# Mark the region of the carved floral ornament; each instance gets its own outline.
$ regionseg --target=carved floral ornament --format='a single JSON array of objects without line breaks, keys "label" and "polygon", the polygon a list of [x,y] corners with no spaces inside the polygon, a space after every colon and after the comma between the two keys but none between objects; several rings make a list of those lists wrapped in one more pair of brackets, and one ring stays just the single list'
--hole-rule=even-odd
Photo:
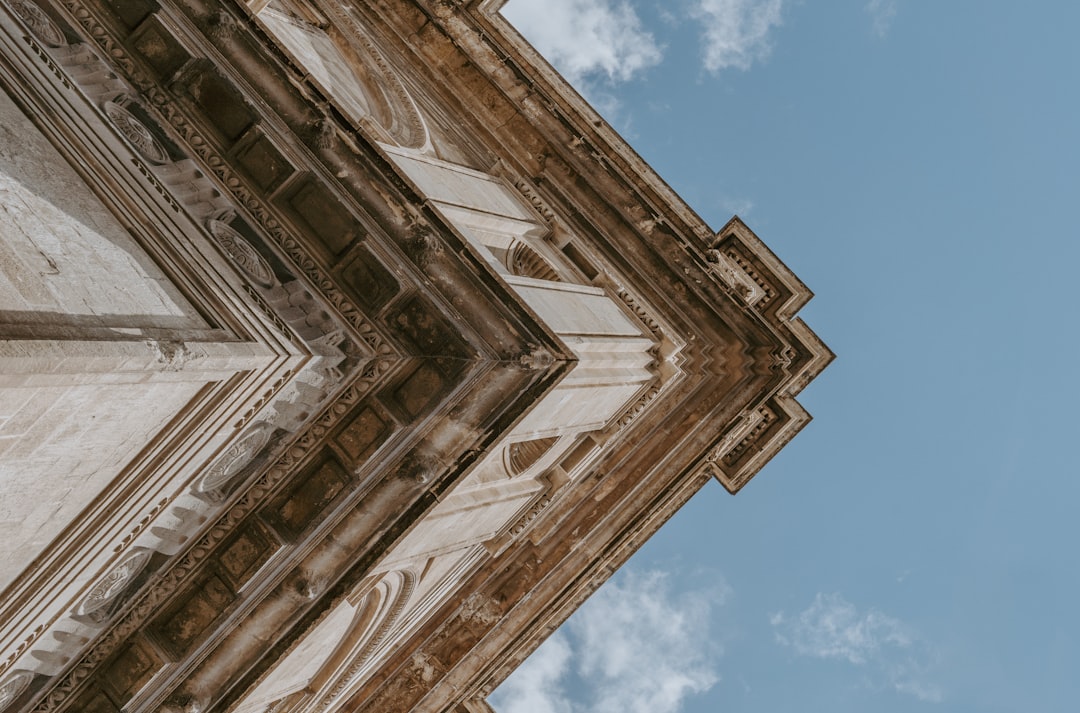
[{"label": "carved floral ornament", "polygon": [[206,222],[208,229],[224,251],[230,258],[252,282],[261,287],[269,289],[275,286],[277,281],[272,269],[265,259],[234,229],[223,221],[212,219]]},{"label": "carved floral ornament", "polygon": [[77,613],[96,619],[112,604],[128,585],[142,570],[150,559],[151,551],[146,549],[139,548],[125,558],[96,583],[78,607]]},{"label": "carved floral ornament", "polygon": [[142,157],[155,164],[164,164],[169,162],[170,158],[167,151],[148,128],[125,107],[113,101],[104,101],[102,105],[102,110],[122,136]]},{"label": "carved floral ornament", "polygon": [[246,466],[266,445],[269,441],[274,428],[268,423],[260,422],[248,430],[246,434],[231,445],[219,456],[198,485],[198,489],[203,492],[209,492],[222,488]]},{"label": "carved floral ornament", "polygon": [[38,39],[50,47],[61,47],[67,44],[66,38],[57,24],[36,4],[27,0],[7,0],[12,9]]},{"label": "carved floral ornament", "polygon": [[33,674],[24,671],[22,672],[17,672],[8,677],[0,686],[0,713],[6,710],[8,706],[16,700],[27,688],[32,680]]}]

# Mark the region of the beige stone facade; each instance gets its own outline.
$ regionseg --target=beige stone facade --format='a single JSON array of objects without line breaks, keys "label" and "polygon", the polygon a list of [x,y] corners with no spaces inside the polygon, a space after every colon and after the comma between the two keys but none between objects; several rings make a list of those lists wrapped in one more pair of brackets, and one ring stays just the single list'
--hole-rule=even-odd
[{"label": "beige stone facade", "polygon": [[810,419],[794,398],[833,356],[794,314],[812,295],[738,218],[716,232],[705,225],[500,17],[496,0],[0,0],[0,712],[234,711],[238,713],[341,711],[483,711],[485,696],[700,487],[714,477],[734,493]]}]

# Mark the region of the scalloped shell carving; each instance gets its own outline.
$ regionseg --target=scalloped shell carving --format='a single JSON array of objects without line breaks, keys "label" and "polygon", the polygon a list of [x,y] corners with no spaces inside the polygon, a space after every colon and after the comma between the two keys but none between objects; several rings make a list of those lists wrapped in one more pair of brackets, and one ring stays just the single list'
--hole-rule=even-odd
[{"label": "scalloped shell carving", "polygon": [[507,254],[507,268],[514,275],[549,281],[563,281],[549,262],[535,250],[527,244],[516,240],[511,246]]}]

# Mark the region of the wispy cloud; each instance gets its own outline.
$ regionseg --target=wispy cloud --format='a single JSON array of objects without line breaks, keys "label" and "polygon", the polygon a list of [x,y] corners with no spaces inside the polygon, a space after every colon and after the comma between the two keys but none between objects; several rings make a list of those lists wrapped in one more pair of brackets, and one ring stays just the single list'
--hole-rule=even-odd
[{"label": "wispy cloud", "polygon": [[753,200],[743,197],[725,195],[718,198],[718,206],[721,210],[741,217],[745,219],[750,215],[755,205]]},{"label": "wispy cloud", "polygon": [[572,706],[565,694],[562,681],[569,673],[573,652],[567,635],[561,631],[557,631],[519,667],[492,696],[492,702],[500,713],[572,713]]},{"label": "wispy cloud", "polygon": [[888,32],[897,13],[897,9],[896,0],[869,0],[865,9],[871,19],[872,28],[875,34],[883,38]]},{"label": "wispy cloud", "polygon": [[541,646],[492,696],[492,704],[502,713],[677,713],[688,697],[708,690],[720,680],[713,661],[720,651],[709,637],[709,611],[728,594],[725,586],[708,591],[674,592],[668,575],[652,572],[643,574],[627,573],[606,584],[564,627]]},{"label": "wispy cloud", "polygon": [[769,618],[777,641],[802,656],[845,661],[859,667],[876,671],[890,687],[898,692],[931,702],[942,701],[943,695],[938,687],[923,679],[934,657],[930,647],[908,626],[899,620],[873,609],[862,611],[839,595],[819,593],[809,607],[793,618],[780,611]]},{"label": "wispy cloud", "polygon": [[781,23],[783,0],[696,0],[693,14],[702,25],[704,48],[703,62],[706,69],[711,72],[717,72],[729,68],[746,70],[756,61],[765,59],[771,51],[770,30]]},{"label": "wispy cloud", "polygon": [[530,42],[572,83],[579,87],[588,80],[626,81],[662,60],[662,50],[652,34],[645,29],[639,16],[627,0],[512,0],[502,10],[503,15],[526,35]]}]

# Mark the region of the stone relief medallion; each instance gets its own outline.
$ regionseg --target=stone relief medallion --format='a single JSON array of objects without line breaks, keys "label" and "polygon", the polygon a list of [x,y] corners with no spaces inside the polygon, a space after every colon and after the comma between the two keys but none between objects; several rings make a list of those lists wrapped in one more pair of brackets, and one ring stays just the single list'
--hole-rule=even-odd
[{"label": "stone relief medallion", "polygon": [[5,711],[9,705],[15,701],[28,687],[33,677],[32,673],[24,671],[15,673],[7,678],[0,686],[0,712]]},{"label": "stone relief medallion", "polygon": [[36,5],[28,0],[9,0],[9,5],[37,38],[50,47],[59,47],[67,45],[66,38],[60,29],[47,14]]},{"label": "stone relief medallion", "polygon": [[264,288],[272,288],[278,282],[269,264],[250,244],[247,240],[228,224],[218,220],[212,219],[207,222],[207,227],[218,243],[230,258],[241,270],[247,278],[257,285]]},{"label": "stone relief medallion", "polygon": [[251,428],[246,434],[231,445],[216,459],[198,486],[199,491],[204,492],[214,491],[223,487],[266,446],[270,439],[273,429],[271,425],[265,422],[260,422]]},{"label": "stone relief medallion", "polygon": [[150,550],[140,548],[124,559],[95,584],[78,608],[77,614],[88,616],[96,620],[101,618],[105,610],[112,604],[128,585],[142,570],[149,560],[152,554]]},{"label": "stone relief medallion", "polygon": [[143,123],[124,107],[111,101],[107,101],[102,104],[102,109],[114,126],[128,143],[144,158],[155,164],[164,164],[170,161],[168,153],[158,140]]}]

